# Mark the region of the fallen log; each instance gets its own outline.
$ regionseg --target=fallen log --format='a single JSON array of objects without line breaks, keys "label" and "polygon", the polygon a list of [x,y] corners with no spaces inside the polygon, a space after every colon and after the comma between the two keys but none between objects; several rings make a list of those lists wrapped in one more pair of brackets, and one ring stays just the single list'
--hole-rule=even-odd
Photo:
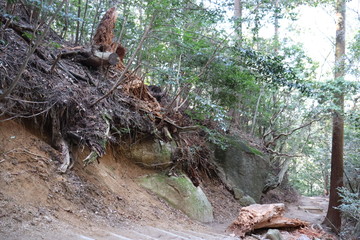
[{"label": "fallen log", "polygon": [[120,60],[119,56],[115,53],[113,52],[105,52],[95,51],[91,53],[93,54],[89,54],[87,58],[81,59],[80,62],[85,65],[94,67],[107,66],[111,65],[114,66],[118,64]]},{"label": "fallen log", "polygon": [[53,70],[60,59],[67,58],[73,58],[73,60],[79,62],[84,65],[97,68],[102,66],[106,67],[110,65],[112,66],[116,66],[120,61],[120,59],[117,53],[113,52],[103,52],[96,50],[91,51],[90,49],[80,49],[82,50],[75,51],[65,52],[58,55],[54,63],[51,71]]},{"label": "fallen log", "polygon": [[297,219],[293,219],[280,216],[282,217],[276,217],[271,219],[267,222],[262,222],[254,225],[254,230],[258,229],[269,228],[283,228],[290,227],[288,228],[299,227],[304,227],[309,225],[309,223],[308,222]]},{"label": "fallen log", "polygon": [[284,204],[280,203],[276,204],[254,204],[247,207],[241,208],[240,212],[237,219],[227,228],[236,235],[241,237],[245,236],[245,234],[257,229],[269,228],[273,228],[296,227],[306,226],[309,224],[307,222],[295,219],[286,218],[282,216],[285,210]]}]

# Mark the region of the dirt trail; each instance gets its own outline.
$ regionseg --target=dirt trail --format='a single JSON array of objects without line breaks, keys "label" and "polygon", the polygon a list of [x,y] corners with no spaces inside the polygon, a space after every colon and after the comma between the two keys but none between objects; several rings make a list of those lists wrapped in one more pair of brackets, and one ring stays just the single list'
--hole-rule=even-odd
[{"label": "dirt trail", "polygon": [[312,224],[321,224],[323,221],[325,217],[327,211],[328,205],[328,198],[326,197],[319,196],[315,197],[311,197],[301,196],[299,202],[294,204],[290,204],[287,206],[287,210],[285,214],[286,217],[293,218],[298,218],[298,219],[310,222]]}]

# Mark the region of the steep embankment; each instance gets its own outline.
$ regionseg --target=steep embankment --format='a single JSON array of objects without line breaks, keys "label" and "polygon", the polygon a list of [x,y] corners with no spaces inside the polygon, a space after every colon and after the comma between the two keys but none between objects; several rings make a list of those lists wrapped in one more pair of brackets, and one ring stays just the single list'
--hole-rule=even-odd
[{"label": "steep embankment", "polygon": [[[113,149],[108,151],[113,154],[108,154],[101,158],[99,164],[95,163],[84,169],[81,162],[76,162],[71,170],[65,174],[60,174],[57,170],[60,163],[57,158],[58,154],[54,149],[39,137],[39,133],[34,134],[28,131],[21,125],[13,121],[6,121],[0,123],[0,189],[0,239],[65,239],[71,239],[74,234],[96,233],[100,229],[127,228],[142,225],[181,230],[185,228],[189,230],[200,231],[206,231],[209,226],[192,221],[186,216],[143,188],[138,183],[138,178],[155,172],[140,167],[134,164],[119,152]],[[207,195],[214,208],[214,213],[216,229],[221,232],[225,229],[227,224],[235,218],[240,206],[222,186],[214,182],[209,181],[204,188]],[[79,149],[74,152],[81,159],[86,155],[87,151]]]}]

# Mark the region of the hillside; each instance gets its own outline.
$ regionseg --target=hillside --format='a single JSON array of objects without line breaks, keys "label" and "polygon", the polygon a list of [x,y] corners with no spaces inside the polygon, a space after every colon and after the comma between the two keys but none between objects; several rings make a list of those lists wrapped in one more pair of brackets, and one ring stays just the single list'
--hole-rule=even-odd
[{"label": "hillside", "polygon": [[[1,193],[1,220],[0,235],[2,239],[63,239],[67,235],[71,239],[76,239],[76,234],[94,234],[100,229],[125,229],[130,226],[151,226],[168,229],[180,230],[184,228],[190,230],[206,232],[212,230],[222,234],[229,222],[236,217],[240,205],[235,201],[230,193],[220,184],[215,181],[209,181],[204,188],[209,199],[214,206],[215,228],[210,225],[205,225],[190,219],[180,211],[173,208],[156,196],[139,186],[137,178],[143,175],[154,173],[154,171],[144,169],[136,165],[114,151],[102,157],[99,164],[94,164],[84,168],[78,161],[67,174],[60,174],[57,169],[61,163],[58,160],[56,151],[39,137],[28,131],[21,125],[12,121],[0,122],[1,154]],[[85,155],[85,152],[79,150],[78,154]]]}]

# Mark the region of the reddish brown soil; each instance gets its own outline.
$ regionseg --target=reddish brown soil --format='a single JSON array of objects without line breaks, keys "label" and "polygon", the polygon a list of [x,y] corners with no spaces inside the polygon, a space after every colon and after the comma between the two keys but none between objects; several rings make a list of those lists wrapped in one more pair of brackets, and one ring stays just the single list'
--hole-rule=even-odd
[{"label": "reddish brown soil", "polygon": [[59,239],[64,238],[73,231],[96,234],[97,229],[127,228],[129,226],[154,226],[162,228],[197,230],[207,231],[210,227],[212,231],[223,232],[227,226],[236,216],[240,205],[232,198],[231,194],[218,183],[211,181],[203,187],[214,207],[215,223],[208,226],[191,220],[181,212],[172,208],[168,204],[139,186],[137,182],[138,177],[154,172],[141,168],[122,156],[116,149],[107,149],[113,154],[108,154],[100,160],[99,164],[95,163],[83,169],[81,161],[86,155],[88,151],[79,149],[74,150],[77,160],[71,170],[65,174],[60,174],[57,170],[60,164],[57,151],[39,137],[28,131],[20,124],[13,121],[0,122],[0,239],[58,239],[52,234],[59,232]]}]

